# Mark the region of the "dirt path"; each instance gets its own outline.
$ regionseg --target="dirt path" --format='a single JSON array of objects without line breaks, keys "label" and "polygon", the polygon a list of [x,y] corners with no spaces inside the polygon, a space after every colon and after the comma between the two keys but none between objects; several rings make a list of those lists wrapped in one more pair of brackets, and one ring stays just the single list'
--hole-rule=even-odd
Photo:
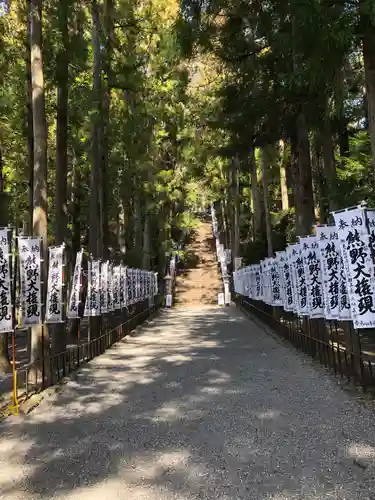
[{"label": "dirt path", "polygon": [[222,285],[214,248],[214,242],[210,223],[206,222],[202,222],[197,231],[193,243],[188,246],[187,251],[187,268],[179,273],[176,284],[176,290],[175,305],[184,307],[189,306],[205,305],[217,303],[217,295],[222,289]]}]

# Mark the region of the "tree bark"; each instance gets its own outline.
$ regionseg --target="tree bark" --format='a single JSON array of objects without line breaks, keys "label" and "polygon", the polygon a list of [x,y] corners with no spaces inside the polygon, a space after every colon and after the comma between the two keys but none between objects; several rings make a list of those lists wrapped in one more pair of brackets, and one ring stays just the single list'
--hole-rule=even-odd
[{"label": "tree bark", "polygon": [[234,259],[239,256],[240,239],[239,214],[239,206],[240,202],[239,197],[239,162],[238,155],[232,159],[230,169],[231,173],[230,180],[230,188],[232,203],[232,210],[231,233],[232,235],[231,240],[231,244],[232,262],[234,262]]},{"label": "tree bark", "polygon": [[149,269],[150,267],[150,234],[149,215],[148,210],[146,205],[146,207],[144,219],[143,238],[142,267],[144,269]]},{"label": "tree bark", "polygon": [[[94,260],[102,256],[102,233],[101,229],[102,225],[102,202],[101,191],[102,187],[101,183],[102,179],[101,170],[101,140],[102,136],[101,132],[102,92],[102,79],[101,60],[100,37],[100,14],[97,0],[92,0],[92,24],[93,72],[93,87],[94,107],[92,115],[92,126],[91,177],[90,182],[91,194],[90,198],[89,239],[89,252]],[[90,339],[100,336],[100,317],[90,317],[89,322]]]},{"label": "tree bark", "polygon": [[313,187],[313,191],[315,203],[315,216],[321,225],[328,222],[329,213],[326,202],[326,196],[325,181],[322,170],[321,151],[321,146],[318,133],[316,133],[313,138],[311,154],[312,162]]},{"label": "tree bark", "polygon": [[257,171],[257,167],[255,157],[255,151],[253,146],[251,146],[249,155],[250,169],[251,189],[253,208],[253,234],[254,240],[258,239],[262,233],[262,216],[261,199],[259,191]]},{"label": "tree bark", "polygon": [[113,44],[112,45],[113,31],[113,10],[114,4],[113,0],[106,0],[104,6],[105,47],[105,57],[103,63],[104,80],[103,89],[102,129],[102,178],[103,182],[102,191],[102,222],[103,244],[103,258],[109,259],[109,245],[110,247],[109,235],[108,212],[109,208],[108,197],[108,180],[109,158],[109,141],[110,109],[111,89],[110,84],[112,77],[111,65]]},{"label": "tree bark", "polygon": [[33,200],[34,156],[33,118],[32,91],[31,62],[31,47],[30,43],[31,29],[31,2],[28,0],[27,7],[27,32],[26,55],[26,68],[27,94],[26,98],[27,104],[27,138],[28,160],[28,171],[29,175],[28,180],[28,220],[27,220],[29,231],[33,226]]},{"label": "tree bark", "polygon": [[335,102],[335,111],[337,127],[339,141],[340,157],[349,157],[349,137],[347,125],[347,121],[345,117],[344,107],[345,93],[345,65],[344,63],[338,67],[335,76],[334,94]]},{"label": "tree bark", "polygon": [[363,41],[363,53],[365,73],[367,102],[368,110],[368,122],[372,153],[372,161],[374,174],[375,176],[375,29],[364,16],[362,22],[364,30]]},{"label": "tree bark", "polygon": [[[4,227],[8,225],[9,221],[9,212],[8,208],[9,198],[8,194],[4,192],[3,164],[3,161],[1,149],[0,150],[0,227]],[[7,373],[11,371],[11,366],[9,357],[8,344],[8,333],[0,333],[0,373]]]},{"label": "tree bark", "polygon": [[142,252],[142,241],[143,237],[142,232],[142,209],[141,196],[138,190],[136,185],[133,187],[136,191],[134,195],[134,231],[134,247],[138,252]]},{"label": "tree bark", "polygon": [[273,252],[272,231],[270,215],[269,207],[268,180],[268,166],[266,162],[266,158],[264,149],[262,147],[260,150],[260,160],[262,176],[263,195],[264,205],[264,211],[266,230],[267,243],[268,257],[273,257]]},{"label": "tree bark", "polygon": [[310,234],[315,221],[312,182],[312,177],[310,151],[307,122],[304,113],[301,112],[298,116],[297,121],[297,142],[296,146],[297,160],[297,183],[296,187],[297,201],[296,206],[297,234],[301,236]]},{"label": "tree bark", "polygon": [[286,212],[289,208],[288,190],[286,174],[286,168],[288,160],[288,152],[285,144],[283,140],[280,140],[279,143],[280,158],[279,162],[280,166],[280,184],[281,194],[282,210]]},{"label": "tree bark", "polygon": [[[68,21],[68,12],[70,4],[70,0],[61,0],[58,12],[58,24],[61,38],[61,42],[58,54],[56,59],[57,97],[56,134],[56,191],[55,208],[56,228],[55,241],[58,246],[66,242],[68,217],[67,208],[67,186],[68,164],[68,102],[69,80],[69,44]],[[64,351],[66,347],[66,332],[64,324],[56,324],[52,330],[52,348],[55,353],[59,353]],[[63,287],[63,300],[65,304],[67,287]],[[65,268],[64,278],[66,279],[69,269]]]},{"label": "tree bark", "polygon": [[[42,297],[42,303],[45,304],[47,268],[47,171],[47,130],[45,110],[45,94],[42,49],[42,0],[31,0],[30,19],[31,72],[32,82],[33,137],[34,141],[33,212],[33,235],[41,237],[41,254],[43,261],[41,267]],[[36,325],[31,328],[31,341],[30,358],[37,370],[42,370],[42,364],[44,358],[44,372],[48,378],[50,347],[48,332],[42,325]]]},{"label": "tree bark", "polygon": [[329,122],[326,118],[322,123],[321,134],[321,139],[324,167],[324,176],[327,188],[329,210],[333,211],[338,208],[337,191],[337,180],[336,163],[334,151],[334,144],[331,127]]},{"label": "tree bark", "polygon": [[[69,277],[71,278],[74,271],[75,257],[81,246],[81,237],[80,233],[81,228],[80,219],[80,203],[81,193],[80,182],[81,184],[79,167],[74,157],[72,165],[72,175],[70,201],[70,210],[72,226],[72,237],[71,235],[72,246],[70,256]],[[79,317],[78,319],[72,319],[70,322],[68,343],[77,344],[80,321]]]}]

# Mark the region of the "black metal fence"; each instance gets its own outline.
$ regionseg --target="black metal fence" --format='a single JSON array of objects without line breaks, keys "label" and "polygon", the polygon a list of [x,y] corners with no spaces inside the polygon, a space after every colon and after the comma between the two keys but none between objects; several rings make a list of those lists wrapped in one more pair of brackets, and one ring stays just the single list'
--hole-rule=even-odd
[{"label": "black metal fence", "polygon": [[52,355],[42,359],[37,363],[27,365],[18,369],[16,374],[17,380],[17,398],[20,399],[26,398],[44,389],[57,383],[84,364],[103,353],[114,344],[122,339],[148,318],[153,315],[156,311],[163,303],[164,299],[163,295],[157,295],[152,305],[146,300],[130,307],[117,314],[113,313],[103,321],[100,335],[90,340],[71,346],[61,353]]},{"label": "black metal fence", "polygon": [[374,375],[375,361],[375,337],[369,331],[365,334],[354,329],[351,322],[328,321],[323,319],[312,319],[305,317],[299,317],[292,313],[285,312],[282,308],[273,307],[259,301],[254,301],[244,296],[237,296],[237,303],[243,308],[271,327],[277,334],[314,359],[331,370],[337,376],[361,386],[366,391],[375,391],[375,379]]}]

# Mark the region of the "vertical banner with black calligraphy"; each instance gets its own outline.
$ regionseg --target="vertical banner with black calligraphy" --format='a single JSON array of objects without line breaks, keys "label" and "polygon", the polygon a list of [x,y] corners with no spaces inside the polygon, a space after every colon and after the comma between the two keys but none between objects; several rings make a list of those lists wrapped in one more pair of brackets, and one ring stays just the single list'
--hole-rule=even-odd
[{"label": "vertical banner with black calligraphy", "polygon": [[339,277],[339,300],[340,320],[350,320],[352,319],[350,302],[348,288],[348,270],[344,267],[348,263],[348,259],[343,257],[346,251],[342,245],[340,251],[340,259],[339,270],[340,268]]},{"label": "vertical banner with black calligraphy", "polygon": [[127,267],[122,264],[120,264],[120,298],[121,308],[122,308],[126,307],[128,303],[127,290]]},{"label": "vertical banner with black calligraphy", "polygon": [[113,301],[113,265],[110,263],[108,263],[108,273],[107,278],[108,276],[107,283],[107,300],[108,312],[112,312],[114,310]]},{"label": "vertical banner with black calligraphy", "polygon": [[127,305],[132,305],[134,302],[134,282],[133,280],[134,276],[133,269],[128,267],[126,269],[126,275],[127,295]]},{"label": "vertical banner with black calligraphy", "polygon": [[317,226],[316,231],[320,254],[322,273],[325,318],[329,320],[340,320],[340,267],[341,259],[340,244],[338,238],[338,233],[335,226]]},{"label": "vertical banner with black calligraphy", "polygon": [[270,260],[271,259],[268,258],[264,259],[264,269],[263,267],[265,274],[265,291],[264,293],[266,298],[266,302],[268,305],[272,305],[272,284],[271,279],[270,264]]},{"label": "vertical banner with black calligraphy", "polygon": [[366,209],[366,217],[370,238],[370,244],[373,258],[375,258],[375,210],[372,210]]},{"label": "vertical banner with black calligraphy", "polygon": [[285,252],[285,260],[282,266],[285,295],[284,309],[287,311],[292,312],[296,310],[296,297],[294,285],[293,280],[293,275],[292,268],[290,264],[291,254],[291,249],[287,248]]},{"label": "vertical banner with black calligraphy", "polygon": [[[246,293],[249,298],[253,299],[255,295],[254,278],[254,266],[251,265],[243,269],[243,271],[241,274],[242,278],[242,282],[245,284],[246,282]],[[243,294],[244,296],[245,294],[245,289]]]},{"label": "vertical banner with black calligraphy", "polygon": [[82,266],[83,250],[81,250],[76,254],[76,259],[70,294],[68,307],[67,312],[67,317],[70,319],[78,318],[79,314],[79,307],[81,296],[81,282]]},{"label": "vertical banner with black calligraphy", "polygon": [[121,297],[120,288],[121,270],[121,266],[119,265],[113,267],[113,301],[114,309],[116,310],[121,309]]},{"label": "vertical banner with black calligraphy", "polygon": [[106,261],[101,263],[100,270],[100,310],[101,314],[109,313],[108,312],[108,271],[109,263],[110,262]]},{"label": "vertical banner with black calligraphy", "polygon": [[64,321],[63,314],[63,267],[64,245],[54,247],[49,247],[49,260],[48,275],[45,319],[46,323],[60,323]]},{"label": "vertical banner with black calligraphy", "polygon": [[266,267],[266,259],[260,261],[260,272],[262,279],[262,294],[260,300],[266,302],[264,303],[268,303],[268,277]]},{"label": "vertical banner with black calligraphy", "polygon": [[291,246],[292,262],[295,272],[296,299],[296,311],[298,315],[303,316],[309,316],[309,311],[307,295],[307,286],[306,279],[305,268],[301,252],[301,244],[295,244]]},{"label": "vertical banner with black calligraphy", "polygon": [[278,251],[280,252],[276,252],[276,259],[278,267],[280,279],[280,292],[282,304],[283,308],[287,307],[287,302],[286,285],[284,273],[284,267],[286,262],[287,265],[287,259],[286,252],[284,251]]},{"label": "vertical banner with black calligraphy", "polygon": [[88,279],[87,294],[85,306],[84,316],[101,316],[100,305],[101,300],[100,285],[100,260],[92,260],[88,262]]},{"label": "vertical banner with black calligraphy", "polygon": [[365,209],[360,207],[340,212],[334,213],[335,222],[343,252],[344,268],[346,270],[351,313],[353,322],[355,328],[375,328],[375,280],[374,267],[370,243],[370,237],[367,225]]},{"label": "vertical banner with black calligraphy", "polygon": [[19,254],[20,276],[20,298],[22,325],[27,326],[42,323],[41,300],[41,239],[37,237],[28,238],[19,236],[18,241]]},{"label": "vertical banner with black calligraphy", "polygon": [[301,253],[304,265],[307,289],[308,315],[312,318],[325,318],[323,288],[319,246],[316,236],[300,237],[300,245]]},{"label": "vertical banner with black calligraphy", "polygon": [[289,265],[290,273],[290,283],[292,287],[293,299],[293,304],[292,311],[297,315],[298,307],[298,298],[297,281],[297,277],[295,264],[295,260],[297,252],[297,249],[295,248],[295,244],[290,244],[292,245],[288,245],[286,251]]},{"label": "vertical banner with black calligraphy", "polygon": [[135,281],[136,287],[135,300],[137,304],[141,299],[141,271],[138,269],[136,269],[135,272]]},{"label": "vertical banner with black calligraphy", "polygon": [[269,267],[271,286],[271,302],[272,306],[281,306],[283,305],[281,293],[281,286],[279,268],[278,264],[278,260],[272,257],[269,261]]},{"label": "vertical banner with black calligraphy", "polygon": [[263,300],[263,279],[261,266],[262,265],[259,264],[255,265],[255,282],[256,282],[255,286],[256,292],[255,299],[258,300]]},{"label": "vertical banner with black calligraphy", "polygon": [[11,249],[10,242],[10,231],[7,227],[3,229],[0,229],[0,332],[8,332],[12,331],[14,327],[13,320],[12,295],[11,277],[10,258]]}]

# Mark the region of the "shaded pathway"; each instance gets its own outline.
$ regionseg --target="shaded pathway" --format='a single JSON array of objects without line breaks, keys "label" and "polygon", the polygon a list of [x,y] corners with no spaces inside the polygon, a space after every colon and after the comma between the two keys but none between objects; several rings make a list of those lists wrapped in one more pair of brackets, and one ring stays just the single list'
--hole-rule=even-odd
[{"label": "shaded pathway", "polygon": [[11,418],[0,426],[0,496],[2,500],[35,499],[110,500],[114,499],[139,500],[202,499],[217,500],[374,499],[375,483],[375,414],[360,405],[337,386],[335,381],[299,354],[285,347],[233,308],[209,308],[165,311],[136,335],[117,345],[84,367],[76,380],[68,383],[59,394],[49,398],[24,419]]}]

